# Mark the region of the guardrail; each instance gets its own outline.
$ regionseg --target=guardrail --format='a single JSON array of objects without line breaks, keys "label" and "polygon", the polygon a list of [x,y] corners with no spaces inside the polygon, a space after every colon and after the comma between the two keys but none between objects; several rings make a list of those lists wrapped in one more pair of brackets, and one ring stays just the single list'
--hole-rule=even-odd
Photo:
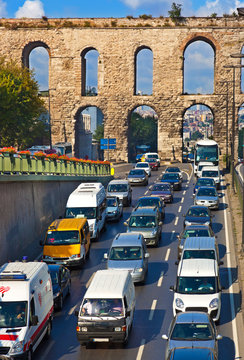
[{"label": "guardrail", "polygon": [[244,192],[242,183],[240,178],[238,174],[236,168],[234,172],[234,177],[235,187],[240,204],[241,208],[243,207],[243,196],[244,196],[243,192]]},{"label": "guardrail", "polygon": [[0,175],[44,175],[77,176],[107,176],[111,174],[110,163],[101,163],[82,161],[71,161],[55,159],[42,158],[42,159],[27,155],[23,156],[11,154],[0,154]]}]

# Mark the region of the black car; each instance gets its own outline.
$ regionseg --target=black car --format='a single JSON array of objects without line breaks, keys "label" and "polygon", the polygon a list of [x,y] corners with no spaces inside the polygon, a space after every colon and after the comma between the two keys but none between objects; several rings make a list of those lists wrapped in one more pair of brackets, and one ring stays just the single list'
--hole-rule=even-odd
[{"label": "black car", "polygon": [[189,237],[216,237],[211,227],[206,225],[190,225],[185,227],[181,234],[177,236],[178,240],[178,259],[180,259],[185,241],[186,238]]},{"label": "black car", "polygon": [[135,208],[135,209],[145,207],[151,206],[155,206],[158,208],[161,215],[161,219],[162,221],[165,217],[165,206],[164,202],[161,198],[160,196],[147,196],[139,198],[138,202]]},{"label": "black car", "polygon": [[187,215],[182,215],[185,217],[184,222],[184,226],[193,225],[195,224],[212,225],[212,216],[210,210],[205,206],[196,205],[192,205],[188,210],[186,214]]},{"label": "black car", "polygon": [[61,310],[63,306],[63,302],[64,298],[70,294],[71,282],[71,277],[69,269],[62,265],[53,264],[49,264],[48,266],[50,273],[52,282],[53,292],[54,308],[57,310]]},{"label": "black car", "polygon": [[174,190],[181,190],[182,186],[182,181],[180,177],[179,173],[170,173],[168,172],[163,174],[161,181],[162,182],[170,183],[173,187]]}]

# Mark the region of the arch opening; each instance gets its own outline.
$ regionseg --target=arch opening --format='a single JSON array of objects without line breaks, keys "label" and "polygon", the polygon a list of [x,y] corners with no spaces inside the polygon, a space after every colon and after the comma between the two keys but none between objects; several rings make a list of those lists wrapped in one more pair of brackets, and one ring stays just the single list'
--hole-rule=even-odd
[{"label": "arch opening", "polygon": [[153,54],[151,49],[147,47],[139,47],[135,53],[134,66],[134,77],[135,75],[134,84],[134,95],[152,95],[153,93]]},{"label": "arch opening", "polygon": [[89,48],[84,50],[81,54],[82,78],[82,96],[97,96],[98,94],[98,61],[99,55],[98,51],[94,48]]},{"label": "arch opening", "polygon": [[137,155],[147,152],[158,152],[158,117],[156,113],[152,107],[142,105],[137,107],[130,113],[128,121],[128,157],[129,161],[135,162]]}]

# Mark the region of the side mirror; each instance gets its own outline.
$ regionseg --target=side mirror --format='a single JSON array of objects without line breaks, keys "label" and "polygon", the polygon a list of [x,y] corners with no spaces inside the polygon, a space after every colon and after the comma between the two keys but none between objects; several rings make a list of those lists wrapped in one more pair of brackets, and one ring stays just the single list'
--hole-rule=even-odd
[{"label": "side mirror", "polygon": [[78,317],[79,313],[79,311],[77,310],[75,310],[74,315]]},{"label": "side mirror", "polygon": [[163,340],[168,340],[168,336],[165,334],[163,334],[162,337]]},{"label": "side mirror", "polygon": [[175,265],[178,265],[179,263],[179,261],[175,261]]},{"label": "side mirror", "polygon": [[223,261],[219,261],[218,264],[219,265],[223,265],[225,263]]},{"label": "side mirror", "polygon": [[126,311],[126,316],[130,316],[131,312],[132,311]]},{"label": "side mirror", "polygon": [[124,222],[123,225],[128,226],[128,223],[126,222]]},{"label": "side mirror", "polygon": [[150,256],[150,254],[149,253],[145,253],[144,257],[147,258],[151,257]]},{"label": "side mirror", "polygon": [[108,254],[106,253],[104,253],[104,259],[108,259]]},{"label": "side mirror", "polygon": [[38,325],[38,320],[39,322],[38,317],[37,315],[33,315],[31,321],[31,326],[35,326]]},{"label": "side mirror", "polygon": [[175,287],[174,286],[170,286],[169,290],[170,288],[170,291],[175,291]]},{"label": "side mirror", "polygon": [[223,336],[219,334],[216,336],[216,340],[220,340],[223,339]]},{"label": "side mirror", "polygon": [[180,235],[177,235],[177,239],[180,240]]},{"label": "side mirror", "polygon": [[161,225],[163,224],[161,220],[159,223],[159,226],[163,226]]},{"label": "side mirror", "polygon": [[39,244],[41,245],[39,246],[44,246],[44,241],[42,240],[40,240]]}]

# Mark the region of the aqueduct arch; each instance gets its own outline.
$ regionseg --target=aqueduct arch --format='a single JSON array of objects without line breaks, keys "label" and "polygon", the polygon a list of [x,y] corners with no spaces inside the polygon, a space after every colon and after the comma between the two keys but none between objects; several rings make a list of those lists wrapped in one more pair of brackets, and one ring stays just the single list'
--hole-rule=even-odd
[{"label": "aqueduct arch", "polygon": [[[227,65],[240,65],[240,59],[233,59],[229,56],[234,53],[240,53],[244,42],[244,17],[226,17],[222,18],[183,18],[180,24],[168,18],[136,19],[123,18],[119,19],[1,19],[0,36],[0,56],[14,59],[28,67],[28,55],[35,46],[43,46],[48,50],[50,58],[49,71],[49,86],[52,90],[51,103],[52,136],[54,141],[68,140],[74,142],[74,133],[75,113],[79,107],[95,106],[101,109],[104,115],[105,135],[117,138],[117,149],[110,153],[112,157],[118,160],[127,160],[128,156],[128,114],[130,110],[142,104],[154,108],[158,116],[158,149],[162,158],[167,158],[174,145],[176,158],[181,159],[182,143],[182,122],[184,111],[193,104],[201,103],[211,108],[214,114],[214,137],[225,149],[226,125],[226,87],[220,81],[232,81],[232,71],[223,67]],[[195,40],[207,41],[215,50],[214,93],[209,95],[193,94],[183,94],[183,60],[185,47]],[[153,53],[153,95],[134,95],[135,64],[135,52],[142,47],[150,48]],[[99,52],[98,65],[98,96],[83,96],[82,91],[83,78],[82,51],[93,48]],[[237,109],[244,101],[240,86],[241,70],[236,68],[236,121],[235,125],[237,131]],[[231,85],[229,91],[229,104],[232,102]],[[229,105],[229,119],[231,119],[231,109]]]}]

